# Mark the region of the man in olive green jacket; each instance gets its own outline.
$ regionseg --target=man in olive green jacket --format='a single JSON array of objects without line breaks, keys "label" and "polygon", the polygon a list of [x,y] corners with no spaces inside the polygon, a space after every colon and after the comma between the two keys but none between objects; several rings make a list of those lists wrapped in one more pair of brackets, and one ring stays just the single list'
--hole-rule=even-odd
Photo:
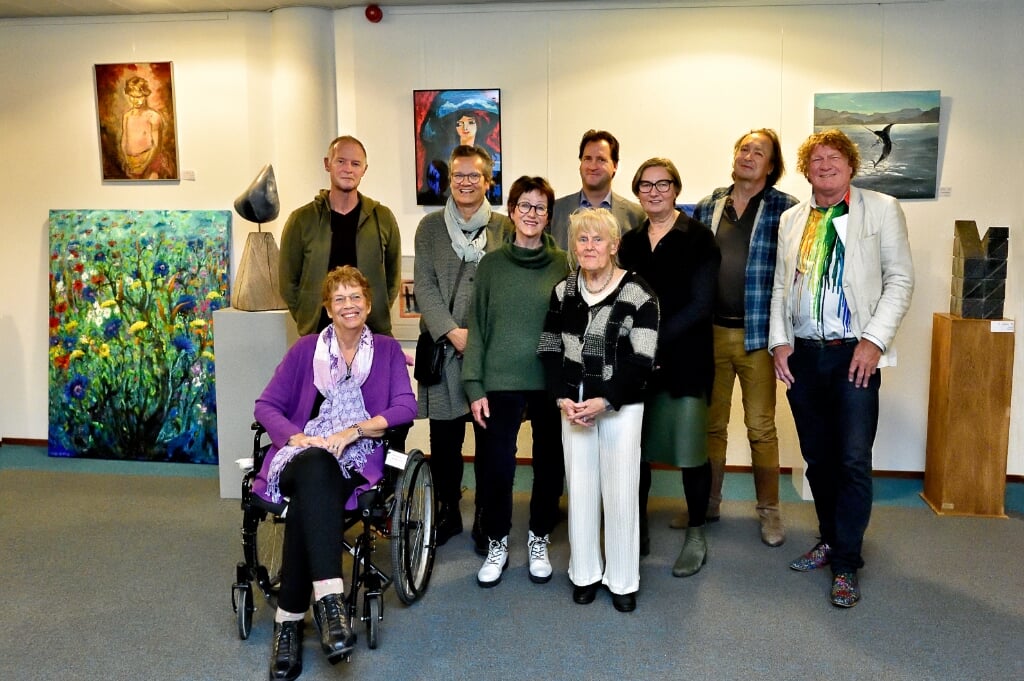
[{"label": "man in olive green jacket", "polygon": [[367,167],[365,147],[355,137],[341,136],[330,143],[324,165],[331,179],[331,188],[322,190],[311,202],[295,210],[289,217],[283,229],[279,266],[280,292],[295,320],[299,334],[304,335],[322,330],[328,323],[322,303],[321,286],[327,272],[335,267],[348,264],[357,267],[369,280],[372,291],[372,304],[367,323],[372,332],[392,335],[390,311],[399,291],[401,275],[401,239],[396,220],[390,208],[356,191]]}]

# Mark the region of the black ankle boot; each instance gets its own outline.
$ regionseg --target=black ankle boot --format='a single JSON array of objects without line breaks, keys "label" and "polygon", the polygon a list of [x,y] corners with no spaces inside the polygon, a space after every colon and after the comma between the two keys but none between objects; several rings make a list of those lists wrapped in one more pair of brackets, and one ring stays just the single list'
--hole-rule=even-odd
[{"label": "black ankle boot", "polygon": [[281,623],[275,623],[269,673],[270,681],[291,681],[297,678],[302,672],[302,642],[304,625],[304,621],[290,621]]},{"label": "black ankle boot", "polygon": [[352,631],[348,621],[343,597],[339,594],[332,594],[323,597],[315,603],[317,621],[320,627],[320,635],[321,645],[331,664],[336,664],[354,649],[357,637]]},{"label": "black ankle boot", "polygon": [[463,532],[463,527],[461,514],[458,502],[452,503],[441,502],[438,512],[438,521],[435,538],[435,546],[443,546],[450,538]]}]

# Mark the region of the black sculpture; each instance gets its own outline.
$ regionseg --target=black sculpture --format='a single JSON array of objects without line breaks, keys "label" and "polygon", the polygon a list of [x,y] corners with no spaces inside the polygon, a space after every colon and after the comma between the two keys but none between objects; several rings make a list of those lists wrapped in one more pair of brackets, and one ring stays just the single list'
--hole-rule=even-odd
[{"label": "black sculpture", "polygon": [[975,221],[957,220],[955,224],[955,233],[950,313],[964,318],[981,319],[1001,319],[1003,315],[1008,249],[1008,227],[989,227],[982,241]]},{"label": "black sculpture", "polygon": [[278,217],[280,210],[280,206],[275,175],[272,165],[266,164],[246,190],[235,199],[234,206],[239,215],[247,220],[261,224],[272,221]]}]

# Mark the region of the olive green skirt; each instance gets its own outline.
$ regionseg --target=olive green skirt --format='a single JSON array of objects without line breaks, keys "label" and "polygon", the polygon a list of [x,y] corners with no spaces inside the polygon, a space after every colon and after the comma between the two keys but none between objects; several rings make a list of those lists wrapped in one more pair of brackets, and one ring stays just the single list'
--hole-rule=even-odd
[{"label": "olive green skirt", "polygon": [[662,389],[645,400],[641,447],[643,461],[662,463],[680,467],[693,467],[703,465],[707,460],[707,401],[701,397],[685,397],[675,398]]}]

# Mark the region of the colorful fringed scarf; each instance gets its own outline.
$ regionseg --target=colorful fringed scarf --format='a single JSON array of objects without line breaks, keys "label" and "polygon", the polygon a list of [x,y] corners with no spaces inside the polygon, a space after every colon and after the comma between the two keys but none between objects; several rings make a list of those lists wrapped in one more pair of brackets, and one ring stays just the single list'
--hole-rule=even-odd
[{"label": "colorful fringed scarf", "polygon": [[[351,366],[346,366],[342,359],[333,325],[328,325],[319,335],[313,361],[314,384],[325,397],[317,416],[308,422],[303,430],[306,435],[326,437],[371,417],[365,407],[360,388],[367,378],[372,367],[374,351],[372,334],[367,327],[363,328]],[[338,460],[343,475],[348,479],[350,470],[361,472],[368,458],[380,442],[371,438],[360,438],[345,448]],[[307,448],[288,445],[276,452],[268,472],[267,492],[272,501],[280,503],[281,497],[279,483],[281,474],[287,463]]]},{"label": "colorful fringed scarf", "polygon": [[841,321],[844,331],[849,335],[851,324],[851,314],[842,288],[845,259],[845,245],[839,237],[834,220],[848,213],[847,203],[844,201],[828,208],[813,207],[810,212],[801,239],[797,269],[797,291],[803,291],[812,296],[808,308],[813,322],[824,336],[825,303],[826,297],[836,299],[836,306],[832,313]]}]

